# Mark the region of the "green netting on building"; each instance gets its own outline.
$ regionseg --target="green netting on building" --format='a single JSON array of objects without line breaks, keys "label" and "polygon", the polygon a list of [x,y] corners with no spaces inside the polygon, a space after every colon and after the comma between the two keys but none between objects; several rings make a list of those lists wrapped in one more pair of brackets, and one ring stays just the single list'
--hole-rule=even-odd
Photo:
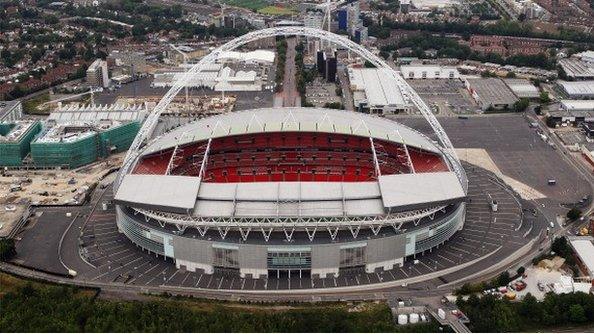
[{"label": "green netting on building", "polygon": [[125,124],[113,128],[99,134],[100,148],[100,157],[106,157],[111,154],[122,152],[128,149],[136,136],[140,128],[140,124],[137,122],[133,122]]},{"label": "green netting on building", "polygon": [[0,136],[6,136],[15,125],[12,123],[0,123]]},{"label": "green netting on building", "polygon": [[[18,141],[4,142],[0,142],[0,166],[21,166],[23,158],[25,158],[30,151],[30,143],[40,130],[41,126],[39,122],[35,122]],[[6,136],[15,126],[15,124],[10,124],[4,123],[0,125],[0,135]]]},{"label": "green netting on building", "polygon": [[57,166],[71,168],[76,168],[96,161],[98,156],[98,138],[96,134],[87,136],[78,140],[70,142],[35,142],[31,143],[31,155],[36,166]]}]

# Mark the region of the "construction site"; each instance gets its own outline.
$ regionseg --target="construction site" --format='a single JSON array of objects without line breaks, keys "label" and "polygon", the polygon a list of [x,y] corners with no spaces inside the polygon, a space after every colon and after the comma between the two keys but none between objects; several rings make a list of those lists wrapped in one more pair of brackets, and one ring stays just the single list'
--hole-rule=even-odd
[{"label": "construction site", "polygon": [[30,153],[30,143],[41,128],[40,122],[36,121],[17,121],[13,123],[0,123],[0,166],[20,166],[23,159]]},{"label": "construction site", "polygon": [[100,158],[105,158],[111,154],[125,151],[130,145],[139,130],[139,123],[134,121],[130,122],[124,122],[109,120],[95,121],[73,121],[62,123],[49,120],[45,125],[40,134],[31,144],[31,158],[35,166],[39,167],[54,166],[66,168],[76,168],[93,162]]},{"label": "construction site", "polygon": [[123,158],[123,153],[114,155],[105,160],[74,170],[5,170],[0,173],[0,205],[32,204],[37,206],[54,205],[78,205],[84,203],[90,191],[107,175],[119,167]]}]

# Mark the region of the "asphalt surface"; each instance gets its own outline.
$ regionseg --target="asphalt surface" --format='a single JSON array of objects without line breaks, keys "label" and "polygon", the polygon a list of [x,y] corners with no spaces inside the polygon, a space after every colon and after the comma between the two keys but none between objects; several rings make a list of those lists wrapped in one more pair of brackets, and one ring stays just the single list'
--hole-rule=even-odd
[{"label": "asphalt surface", "polygon": [[[143,252],[116,230],[113,207],[106,211],[95,209],[83,231],[82,244],[69,238],[85,223],[85,215],[91,211],[92,206],[81,207],[81,215],[66,234],[61,253],[65,264],[74,268],[79,274],[76,278],[95,284],[114,284],[118,286],[168,288],[172,289],[199,288],[222,292],[231,289],[242,291],[284,291],[311,288],[323,288],[368,285],[430,274],[484,256],[488,257],[467,268],[404,287],[378,288],[378,295],[385,292],[416,296],[430,296],[450,290],[442,286],[499,266],[513,253],[545,230],[549,218],[541,215],[560,208],[559,203],[577,199],[583,196],[563,190],[571,186],[580,175],[561,159],[559,151],[544,143],[522,117],[517,115],[499,116],[473,117],[467,120],[449,118],[441,120],[456,147],[479,147],[487,150],[504,173],[550,195],[545,208],[540,202],[533,203],[520,200],[504,185],[491,174],[479,168],[467,167],[472,202],[468,204],[467,219],[464,229],[438,249],[417,257],[418,263],[408,258],[404,266],[390,271],[369,274],[362,272],[343,273],[337,278],[318,279],[304,278],[287,278],[262,280],[244,279],[229,273],[201,274],[176,269],[173,263]],[[18,257],[15,262],[53,272],[65,272],[57,258],[57,245],[61,236],[70,223],[61,208],[45,208],[46,212],[58,212],[53,216],[43,214],[35,224],[28,225],[20,235],[22,240],[17,242]],[[498,200],[500,210],[493,214],[488,207],[488,195]],[[557,180],[557,187],[544,186],[541,177],[548,179],[552,173]],[[405,118],[402,122],[423,129],[421,119]],[[95,203],[103,202],[113,196],[109,187],[101,199],[93,198]],[[354,289],[347,294],[353,298],[365,294]],[[586,186],[577,182],[578,190],[586,191]],[[515,155],[520,161],[510,161],[509,154]],[[79,252],[83,253],[89,264],[81,260]],[[519,217],[523,217],[521,225]]]},{"label": "asphalt surface", "polygon": [[[527,215],[521,225],[524,209],[511,192],[488,172],[481,169],[467,166],[470,182],[469,192],[470,200],[467,209],[467,218],[464,229],[439,248],[414,258],[407,259],[403,267],[384,272],[366,273],[362,270],[343,271],[338,278],[285,277],[262,279],[244,279],[232,272],[216,272],[212,275],[176,269],[174,263],[161,257],[146,253],[134,245],[122,234],[117,231],[114,209],[111,205],[107,211],[103,211],[99,203],[108,202],[113,198],[111,187],[97,190],[89,206],[81,212],[81,216],[67,231],[68,221],[61,223],[62,233],[56,231],[43,247],[20,247],[19,257],[31,265],[46,262],[42,270],[63,273],[65,269],[74,269],[78,274],[77,278],[94,282],[127,284],[142,286],[166,286],[189,287],[218,290],[257,290],[266,291],[357,286],[409,279],[435,273],[492,254],[473,266],[472,272],[492,266],[524,245],[534,235],[525,233],[533,226]],[[423,285],[423,289],[456,280],[458,276],[454,273],[442,276]],[[64,231],[66,231],[61,254],[67,268],[56,261],[47,261],[50,256],[58,257],[56,245]],[[50,223],[33,225],[28,231],[33,235],[43,235]],[[490,198],[496,199],[499,204],[499,211],[494,213],[489,209]],[[29,240],[25,234],[23,240]],[[79,243],[78,235],[82,236]]]},{"label": "asphalt surface", "polygon": [[[591,188],[587,180],[570,164],[563,157],[562,150],[545,143],[537,133],[538,128],[531,128],[528,120],[521,114],[502,114],[495,115],[471,117],[467,119],[451,118],[438,118],[456,148],[481,148],[487,151],[502,173],[528,185],[544,194],[547,198],[535,201],[550,221],[555,222],[556,215],[565,215],[568,209],[559,205],[561,203],[574,203],[591,194]],[[428,123],[423,118],[411,117],[396,117],[399,121],[429,135],[434,138]],[[548,179],[555,179],[557,184],[553,186],[547,185]]]},{"label": "asphalt surface", "polygon": [[297,89],[295,77],[296,77],[296,71],[295,58],[296,52],[295,48],[297,44],[297,40],[294,36],[293,38],[287,38],[287,47],[284,78],[282,90],[274,96],[274,106],[291,107],[297,107],[301,106],[301,100],[300,95]]}]

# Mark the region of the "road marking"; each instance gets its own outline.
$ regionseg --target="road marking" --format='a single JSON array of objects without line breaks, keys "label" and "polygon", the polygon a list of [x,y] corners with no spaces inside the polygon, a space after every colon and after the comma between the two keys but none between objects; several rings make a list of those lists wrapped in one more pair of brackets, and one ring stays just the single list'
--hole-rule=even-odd
[{"label": "road marking", "polygon": [[183,286],[185,282],[190,275],[190,273],[188,270],[187,273],[183,280],[182,281],[180,285]]},{"label": "road marking", "polygon": [[143,273],[139,275],[135,278],[134,278],[129,282],[131,283],[142,277],[146,274],[154,269],[158,266],[159,266],[159,263],[156,264],[152,267]]},{"label": "road marking", "polygon": [[165,282],[166,283],[170,281],[173,277],[177,275],[178,271],[179,273],[180,271],[179,269],[175,271]]},{"label": "road marking", "polygon": [[437,254],[437,256],[453,264],[455,264],[455,261],[452,260],[446,257],[441,255],[442,254]]},{"label": "road marking", "polygon": [[408,279],[409,275],[401,268],[403,267],[399,267],[399,269]]}]

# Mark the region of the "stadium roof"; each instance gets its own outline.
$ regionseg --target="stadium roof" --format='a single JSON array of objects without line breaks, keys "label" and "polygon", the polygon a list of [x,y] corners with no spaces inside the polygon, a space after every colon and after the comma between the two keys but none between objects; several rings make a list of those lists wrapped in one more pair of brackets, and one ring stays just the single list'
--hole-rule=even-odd
[{"label": "stadium roof", "polygon": [[465,196],[462,187],[453,172],[440,172],[436,173],[403,174],[380,176],[379,181],[351,183],[347,182],[271,182],[245,183],[204,183],[197,177],[162,175],[148,175],[134,174],[126,175],[115,197],[116,202],[134,207],[160,210],[178,213],[186,213],[190,211],[198,217],[322,217],[365,216],[384,215],[388,210],[402,211],[449,204],[462,200]]},{"label": "stadium roof", "polygon": [[[457,202],[464,198],[464,191],[454,172],[448,171],[390,175],[380,176],[377,181],[355,182],[262,182],[216,183],[202,182],[199,177],[133,174],[125,175],[116,195],[115,202],[134,207],[159,210],[177,213],[190,213],[195,217],[213,218],[224,217],[232,218],[325,217],[358,217],[381,216],[389,212],[399,212],[438,207]],[[291,131],[338,133],[377,138],[401,143],[440,154],[440,148],[427,137],[416,131],[398,123],[383,118],[357,113],[317,108],[268,108],[224,114],[203,119],[185,125],[158,137],[140,154],[145,155],[174,147],[179,144],[191,143],[209,138],[251,133]]]},{"label": "stadium roof", "polygon": [[117,202],[136,207],[146,207],[175,212],[182,213],[186,212],[194,207],[200,184],[200,178],[194,177],[163,175],[159,176],[149,175],[126,175],[114,198]]},{"label": "stadium roof", "polygon": [[379,185],[382,195],[384,207],[388,208],[399,207],[414,208],[420,205],[426,205],[427,203],[438,204],[450,203],[455,199],[461,199],[465,197],[464,191],[461,186],[459,181],[453,172],[437,172],[435,173],[383,175],[379,177]]},{"label": "stadium roof", "polygon": [[143,153],[144,155],[160,151],[180,145],[213,138],[234,135],[269,132],[322,132],[371,137],[401,143],[431,152],[439,153],[441,149],[427,137],[419,132],[399,123],[382,118],[364,114],[331,109],[315,108],[264,108],[230,113],[206,118],[185,125],[158,137],[147,145]]}]

